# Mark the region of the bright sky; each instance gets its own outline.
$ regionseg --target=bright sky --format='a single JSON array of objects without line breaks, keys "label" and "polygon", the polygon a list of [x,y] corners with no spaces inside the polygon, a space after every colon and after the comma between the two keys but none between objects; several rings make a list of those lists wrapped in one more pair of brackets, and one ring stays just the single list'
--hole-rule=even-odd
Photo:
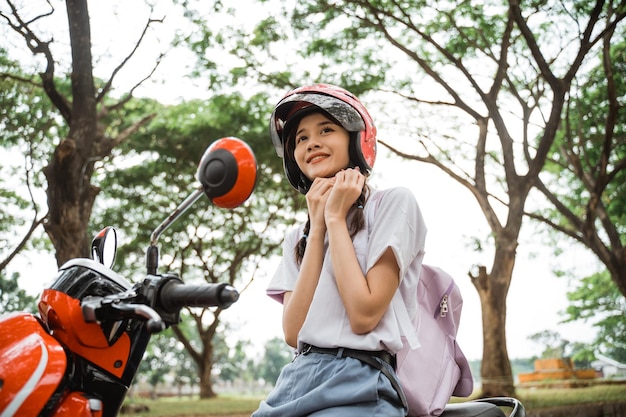
[{"label": "bright sky", "polygon": [[[482,214],[468,191],[434,168],[421,164],[401,162],[380,151],[371,183],[380,188],[401,185],[410,188],[415,193],[428,226],[426,262],[441,267],[453,275],[461,289],[464,299],[464,307],[459,336],[459,343],[469,359],[480,359],[482,355],[482,338],[480,306],[478,296],[466,272],[475,264],[480,263],[490,267],[492,260],[490,254],[477,254],[465,246],[466,238],[473,236],[482,238],[489,232]],[[597,261],[589,253],[574,247],[562,256],[555,258],[552,249],[536,241],[533,229],[526,227],[521,238],[514,276],[507,301],[507,330],[508,350],[510,358],[521,358],[539,354],[542,348],[527,339],[529,335],[548,329],[556,331],[570,341],[590,341],[595,333],[588,324],[561,325],[559,312],[567,307],[567,283],[565,279],[555,277],[552,271],[557,265],[581,272],[581,277],[597,268]],[[93,21],[92,34],[96,51],[103,53],[107,49],[114,58],[93,54],[102,77],[106,78],[138,37],[148,17],[146,9],[128,10],[128,2],[117,1],[111,2],[90,2],[91,15],[99,17]],[[264,290],[273,272],[269,267],[265,276],[259,276],[234,306],[223,316],[231,322],[241,338],[252,340],[260,350],[266,339],[281,335],[281,306],[264,295]],[[152,80],[136,93],[158,98],[166,102],[173,102],[183,97],[210,98],[209,91],[182,76],[194,62],[190,53],[175,51],[167,57]],[[140,58],[132,62],[133,66],[119,75],[120,85],[132,85],[151,71],[155,56],[168,48],[169,37],[162,35],[182,21],[181,17],[168,12],[165,22],[156,26],[147,39],[153,46]],[[35,259],[19,258],[13,265],[22,271],[22,284],[33,294],[38,292],[43,284],[53,277],[56,267],[53,255],[43,255]],[[57,16],[60,27],[66,24],[64,10],[58,9]],[[167,11],[156,11],[152,15],[156,18],[162,17]],[[385,138],[385,129],[379,129],[379,137]],[[60,44],[64,38],[54,37]]]}]

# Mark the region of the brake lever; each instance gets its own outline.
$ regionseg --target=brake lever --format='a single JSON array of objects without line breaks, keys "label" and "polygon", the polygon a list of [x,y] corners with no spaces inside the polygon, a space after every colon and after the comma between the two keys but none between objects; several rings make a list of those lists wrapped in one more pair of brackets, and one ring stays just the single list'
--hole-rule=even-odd
[{"label": "brake lever", "polygon": [[140,319],[146,321],[146,330],[150,333],[156,333],[165,329],[166,325],[159,314],[155,310],[148,306],[143,304],[129,303],[122,303],[118,295],[113,297],[87,297],[81,301],[82,314],[85,321],[89,323],[95,323],[107,320],[111,320],[115,321],[125,319]]}]

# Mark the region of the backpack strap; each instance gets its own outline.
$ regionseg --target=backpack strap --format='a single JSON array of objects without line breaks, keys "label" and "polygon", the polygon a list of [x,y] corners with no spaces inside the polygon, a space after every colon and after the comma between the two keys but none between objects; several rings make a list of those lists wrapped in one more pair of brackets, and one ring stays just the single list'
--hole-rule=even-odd
[{"label": "backpack strap", "polygon": [[392,300],[391,304],[396,315],[401,332],[412,350],[419,348],[421,345],[417,336],[416,328],[413,324],[399,290],[397,289]]},{"label": "backpack strap", "polygon": [[[407,308],[402,298],[399,287],[392,298],[391,305],[393,309],[402,335],[406,340],[412,350],[420,347],[421,345],[417,336],[416,328],[413,324]],[[373,220],[383,195],[386,191],[378,191],[372,195],[370,202],[374,205],[370,211],[370,219],[369,228],[373,224]]]}]

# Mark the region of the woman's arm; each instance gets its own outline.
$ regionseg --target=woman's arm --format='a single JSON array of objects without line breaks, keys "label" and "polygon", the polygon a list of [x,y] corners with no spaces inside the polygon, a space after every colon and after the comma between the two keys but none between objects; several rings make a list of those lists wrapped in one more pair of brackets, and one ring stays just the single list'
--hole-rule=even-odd
[{"label": "woman's arm", "polygon": [[352,330],[357,334],[363,334],[371,331],[377,326],[389,305],[399,284],[399,267],[392,250],[388,248],[364,277],[355,253],[347,228],[340,224],[329,225],[329,243],[332,261],[339,293],[346,309]]},{"label": "woman's arm", "polygon": [[336,181],[328,201],[325,212],[325,220],[329,238],[329,246],[335,275],[339,292],[345,307],[353,332],[360,334],[367,333],[376,327],[387,309],[399,284],[399,267],[392,250],[388,248],[372,268],[364,275],[358,262],[346,221],[347,213],[360,194],[364,183],[364,178],[358,170],[346,170],[336,175]]},{"label": "woman's arm", "polygon": [[295,348],[297,345],[298,335],[308,313],[319,279],[322,267],[324,246],[324,234],[320,238],[311,230],[307,241],[307,245],[303,259],[301,264],[300,273],[296,282],[293,292],[285,292],[283,300],[283,330],[286,343]]},{"label": "woman's arm", "polygon": [[334,183],[334,179],[317,178],[313,183],[306,196],[309,215],[310,225],[305,252],[300,267],[300,272],[293,292],[285,292],[283,300],[283,330],[286,343],[293,347],[297,346],[298,335],[308,313],[319,279],[324,259],[324,242],[326,231],[326,227],[324,219],[324,209],[330,192]]}]

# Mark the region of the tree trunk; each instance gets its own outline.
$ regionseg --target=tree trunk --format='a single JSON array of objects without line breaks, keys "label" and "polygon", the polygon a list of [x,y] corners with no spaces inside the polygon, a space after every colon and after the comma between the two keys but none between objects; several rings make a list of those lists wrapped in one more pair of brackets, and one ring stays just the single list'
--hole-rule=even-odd
[{"label": "tree trunk", "polygon": [[210,346],[206,346],[202,353],[202,363],[200,369],[200,398],[207,399],[217,397],[212,387],[212,370],[213,358],[212,360],[213,350],[212,345],[208,345]]},{"label": "tree trunk", "polygon": [[[90,239],[87,233],[88,224],[95,198],[99,190],[90,184],[89,178],[80,176],[80,165],[85,163],[83,158],[73,156],[70,160],[64,161],[56,155],[60,152],[55,152],[52,162],[44,170],[48,183],[47,193],[49,212],[44,227],[56,250],[56,259],[59,266],[71,258],[82,257],[89,257],[89,251]],[[73,139],[67,138],[57,147],[57,150]]]},{"label": "tree trunk", "polygon": [[486,267],[480,266],[477,276],[472,276],[472,282],[476,288],[481,301],[482,311],[483,339],[483,358],[481,366],[482,391],[480,397],[496,397],[500,396],[511,397],[515,395],[515,388],[506,343],[506,301],[515,261],[515,244],[506,248],[496,245],[496,253],[492,273],[487,273]]},{"label": "tree trunk", "polygon": [[[626,297],[626,265],[620,265],[614,268],[609,268],[613,282],[615,283],[621,293]],[[622,251],[625,252],[623,257],[626,258],[626,249]],[[618,272],[614,272],[615,269]]]},{"label": "tree trunk", "polygon": [[[67,0],[66,5],[72,53],[72,103],[68,114],[64,114],[70,127],[68,136],[58,144],[48,166],[44,170],[48,185],[47,193],[49,212],[44,227],[56,250],[56,259],[59,266],[69,259],[77,257],[88,257],[90,240],[87,231],[94,201],[99,189],[91,185],[96,144],[102,141],[103,135],[98,128],[96,106],[96,95],[92,70],[90,23],[86,0]],[[53,80],[49,79],[44,81],[52,84]]]}]

